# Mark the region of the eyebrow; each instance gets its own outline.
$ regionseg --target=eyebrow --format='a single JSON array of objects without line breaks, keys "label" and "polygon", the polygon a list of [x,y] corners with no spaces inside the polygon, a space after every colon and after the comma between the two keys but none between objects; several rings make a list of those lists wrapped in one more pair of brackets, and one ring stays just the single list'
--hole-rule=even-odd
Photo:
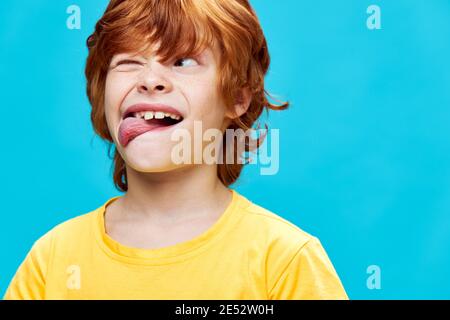
[{"label": "eyebrow", "polygon": [[112,60],[116,59],[125,58],[135,58],[142,57],[142,55],[129,53],[121,53],[117,54],[113,56]]},{"label": "eyebrow", "polygon": [[[123,53],[118,53],[113,56],[110,62],[110,65],[115,63],[117,60],[126,59],[136,59],[140,58],[145,59],[147,58],[141,53],[125,52],[121,52]],[[198,54],[192,54],[191,56],[187,55],[186,57],[192,57],[198,59],[200,63],[201,62],[203,63],[207,62],[210,58],[211,55],[214,59],[214,55],[211,49],[207,48],[205,48]]]}]

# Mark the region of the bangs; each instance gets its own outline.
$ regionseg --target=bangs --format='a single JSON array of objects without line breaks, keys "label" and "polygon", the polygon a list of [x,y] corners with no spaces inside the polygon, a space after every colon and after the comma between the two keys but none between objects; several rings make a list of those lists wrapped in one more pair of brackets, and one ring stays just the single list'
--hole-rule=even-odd
[{"label": "bangs", "polygon": [[195,55],[199,54],[208,47],[213,47],[216,39],[221,36],[214,32],[215,27],[208,22],[208,18],[195,6],[191,0],[155,0],[151,1],[133,0],[126,0],[117,5],[104,17],[102,29],[103,38],[101,42],[109,47],[103,48],[109,61],[113,55],[120,53],[131,53],[144,54],[150,49],[154,49],[161,62],[167,62],[171,59]]}]

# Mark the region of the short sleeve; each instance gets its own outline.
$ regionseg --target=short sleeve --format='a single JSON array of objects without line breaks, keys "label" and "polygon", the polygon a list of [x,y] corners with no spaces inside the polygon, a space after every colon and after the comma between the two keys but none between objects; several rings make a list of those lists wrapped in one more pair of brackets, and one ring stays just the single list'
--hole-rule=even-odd
[{"label": "short sleeve", "polygon": [[318,238],[312,237],[297,252],[287,264],[286,268],[279,277],[269,294],[269,299],[274,300],[347,300],[348,297],[336,272],[323,247]]},{"label": "short sleeve", "polygon": [[8,287],[4,296],[3,300],[40,300],[45,298],[46,271],[47,272],[49,258],[51,253],[51,242],[52,235],[50,231],[36,241],[17,270]]}]

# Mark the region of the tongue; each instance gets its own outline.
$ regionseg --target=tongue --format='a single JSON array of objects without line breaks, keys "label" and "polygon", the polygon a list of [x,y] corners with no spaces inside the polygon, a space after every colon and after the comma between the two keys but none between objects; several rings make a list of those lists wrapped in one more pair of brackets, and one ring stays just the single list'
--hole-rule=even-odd
[{"label": "tongue", "polygon": [[119,141],[123,147],[124,147],[133,139],[139,135],[152,130],[160,127],[167,126],[167,123],[162,119],[158,119],[146,120],[139,118],[130,117],[123,120],[119,128]]}]

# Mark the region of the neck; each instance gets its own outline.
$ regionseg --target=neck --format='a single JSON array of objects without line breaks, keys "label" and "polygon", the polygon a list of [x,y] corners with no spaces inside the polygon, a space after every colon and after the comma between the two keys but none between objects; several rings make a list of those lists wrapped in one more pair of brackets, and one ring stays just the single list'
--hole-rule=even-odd
[{"label": "neck", "polygon": [[128,189],[120,205],[122,213],[127,216],[132,215],[147,219],[156,219],[162,221],[177,221],[207,216],[211,212],[221,211],[228,205],[231,200],[231,194],[228,188],[224,186],[217,176],[217,165],[195,165],[174,170],[169,172],[155,173],[145,173],[139,172],[127,166],[127,175]]}]

